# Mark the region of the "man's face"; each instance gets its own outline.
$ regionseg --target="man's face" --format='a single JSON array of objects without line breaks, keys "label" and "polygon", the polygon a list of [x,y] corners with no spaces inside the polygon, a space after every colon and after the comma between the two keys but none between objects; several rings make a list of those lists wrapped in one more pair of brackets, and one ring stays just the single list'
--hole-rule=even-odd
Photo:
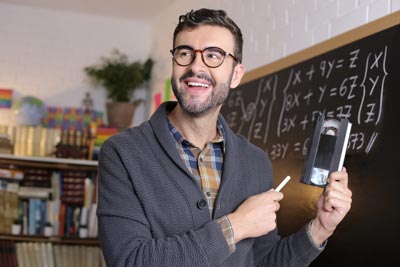
[{"label": "man's face", "polygon": [[[231,56],[226,57],[222,65],[216,68],[211,68],[204,64],[200,52],[196,52],[195,60],[189,66],[180,66],[173,60],[172,87],[175,95],[180,105],[185,112],[195,117],[198,117],[205,114],[209,111],[221,106],[228,94],[230,88],[234,88],[239,84],[244,72],[244,68],[242,64],[235,64],[234,60]],[[233,54],[234,48],[234,38],[230,31],[222,27],[216,26],[201,26],[195,29],[182,31],[176,36],[175,43],[175,47],[182,46],[188,46],[196,50],[202,50],[209,47],[218,47],[225,51]]]}]

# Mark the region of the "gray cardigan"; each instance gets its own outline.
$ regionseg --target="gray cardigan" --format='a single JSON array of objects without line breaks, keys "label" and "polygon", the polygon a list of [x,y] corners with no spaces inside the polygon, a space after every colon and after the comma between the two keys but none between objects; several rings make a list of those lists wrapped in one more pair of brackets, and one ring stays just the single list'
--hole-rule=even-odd
[{"label": "gray cardigan", "polygon": [[174,101],[162,104],[149,120],[137,127],[128,129],[108,139],[102,146],[99,159],[98,216],[100,242],[108,267],[121,266],[230,266],[307,266],[321,252],[312,246],[304,227],[291,236],[281,239],[275,230],[262,237],[245,239],[236,244],[236,250],[232,255],[219,225],[215,220],[234,211],[249,196],[271,189],[273,185],[271,164],[265,153],[242,137],[234,134],[220,115],[219,119],[224,127],[226,146],[221,184],[216,202],[214,218],[210,218],[208,207],[204,203],[205,198],[203,193],[181,159],[168,129],[166,115],[175,105]]}]

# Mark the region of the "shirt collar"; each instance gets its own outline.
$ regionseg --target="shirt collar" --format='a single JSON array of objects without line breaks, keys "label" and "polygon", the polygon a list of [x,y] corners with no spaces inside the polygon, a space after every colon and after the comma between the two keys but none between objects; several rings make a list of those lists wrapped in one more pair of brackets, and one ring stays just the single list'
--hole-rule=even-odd
[{"label": "shirt collar", "polygon": [[[176,142],[178,144],[183,145],[187,145],[193,146],[190,142],[190,141],[185,138],[174,126],[167,117],[168,128],[169,126],[170,133]],[[211,139],[211,143],[217,143],[221,142],[223,143],[223,147],[225,146],[224,137],[224,130],[222,124],[218,118],[217,123],[217,133],[216,137],[212,140]]]}]

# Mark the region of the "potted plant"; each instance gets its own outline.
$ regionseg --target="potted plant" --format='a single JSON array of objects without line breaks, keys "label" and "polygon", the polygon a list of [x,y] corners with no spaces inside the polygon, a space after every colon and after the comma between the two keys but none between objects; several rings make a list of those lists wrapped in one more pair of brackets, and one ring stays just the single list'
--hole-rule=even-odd
[{"label": "potted plant", "polygon": [[108,122],[110,126],[122,129],[129,127],[132,121],[134,111],[136,106],[141,100],[134,100],[133,95],[134,91],[146,82],[150,80],[153,61],[151,58],[147,59],[144,63],[137,61],[132,62],[128,60],[128,56],[115,49],[109,57],[102,57],[100,64],[86,67],[84,69],[94,85],[101,85],[107,92],[107,97],[109,101],[106,106]]},{"label": "potted plant", "polygon": [[21,234],[22,223],[21,219],[17,218],[18,219],[14,219],[13,222],[11,230],[12,235],[17,235]]},{"label": "potted plant", "polygon": [[52,236],[53,234],[53,227],[51,223],[50,222],[46,222],[45,224],[44,231],[44,235],[48,237]]}]

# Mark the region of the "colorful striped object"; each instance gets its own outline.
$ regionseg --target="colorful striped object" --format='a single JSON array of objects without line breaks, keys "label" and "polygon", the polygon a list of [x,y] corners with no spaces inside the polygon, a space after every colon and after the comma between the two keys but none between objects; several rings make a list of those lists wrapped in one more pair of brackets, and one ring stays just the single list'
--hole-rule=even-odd
[{"label": "colorful striped object", "polygon": [[8,108],[8,109],[12,107],[12,100],[13,90],[11,89],[1,89],[0,87],[0,108]]}]

